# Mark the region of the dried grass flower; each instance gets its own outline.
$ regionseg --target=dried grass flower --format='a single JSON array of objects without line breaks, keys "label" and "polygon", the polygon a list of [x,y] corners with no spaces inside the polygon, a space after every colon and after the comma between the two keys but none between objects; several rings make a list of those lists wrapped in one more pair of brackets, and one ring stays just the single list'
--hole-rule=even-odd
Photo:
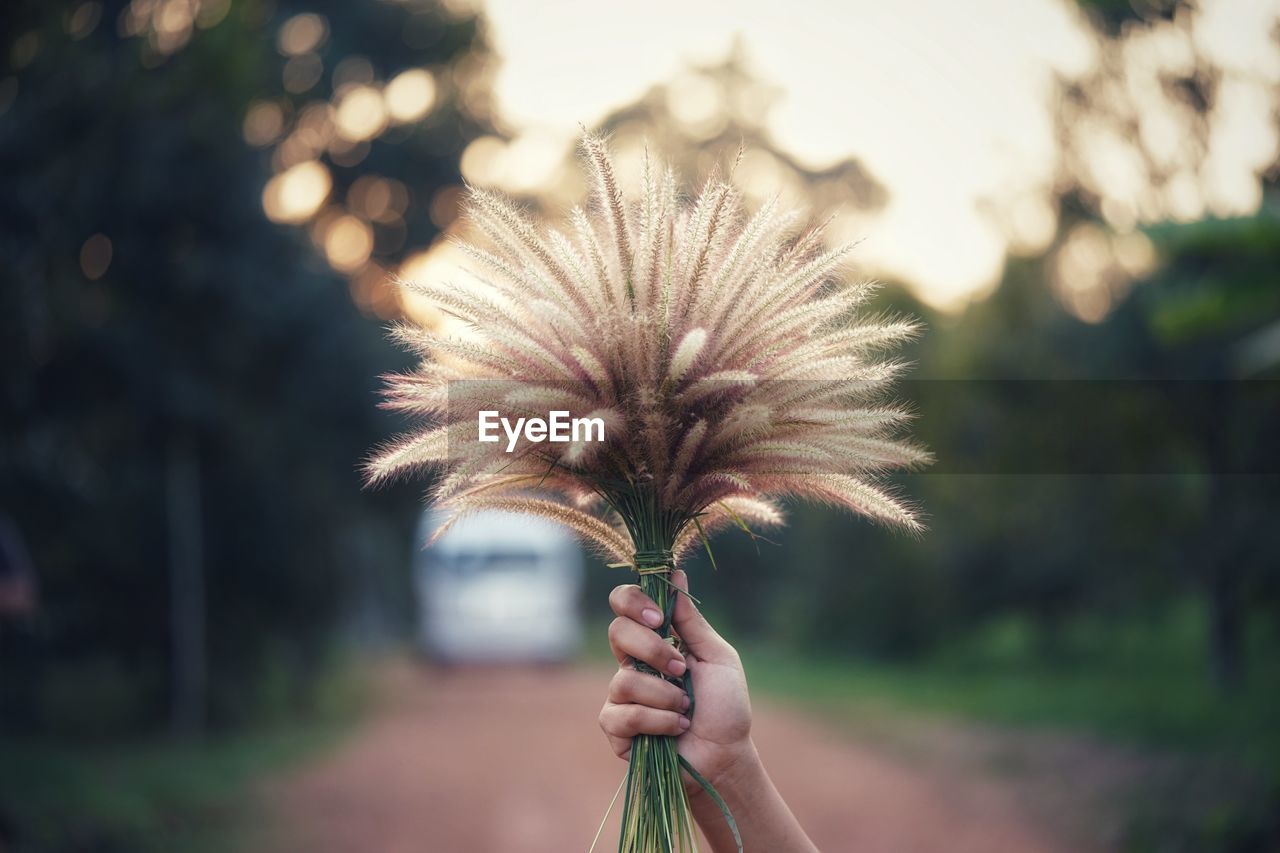
[{"label": "dried grass flower", "polygon": [[[423,418],[425,425],[382,449],[367,465],[371,483],[420,469],[439,470],[431,500],[461,513],[498,507],[543,516],[571,527],[613,561],[629,562],[638,548],[635,513],[643,511],[680,560],[702,535],[725,525],[772,525],[781,522],[780,499],[799,498],[833,504],[891,525],[918,531],[917,512],[878,482],[885,470],[928,462],[928,453],[896,435],[909,413],[879,398],[905,365],[881,354],[917,334],[918,325],[909,319],[858,314],[875,286],[839,280],[850,247],[827,248],[825,225],[804,226],[774,198],[751,213],[730,181],[713,174],[687,202],[674,172],[645,155],[638,200],[625,200],[603,139],[590,135],[581,143],[592,186],[589,208],[575,208],[563,229],[539,226],[527,213],[495,193],[474,188],[468,192],[467,218],[482,239],[459,244],[471,262],[464,279],[403,283],[461,322],[467,334],[445,335],[404,323],[393,335],[424,358],[417,372],[389,378],[385,406]],[[604,421],[606,441],[557,444],[521,440],[516,447],[478,441],[477,414],[485,409],[525,415],[560,410]]]}]

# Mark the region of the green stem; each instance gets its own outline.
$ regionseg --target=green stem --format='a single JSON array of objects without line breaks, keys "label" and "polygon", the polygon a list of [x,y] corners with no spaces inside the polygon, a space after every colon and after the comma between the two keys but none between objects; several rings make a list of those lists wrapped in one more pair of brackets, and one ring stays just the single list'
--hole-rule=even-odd
[{"label": "green stem", "polygon": [[[692,853],[697,850],[692,813],[683,781],[675,736],[640,735],[633,739],[627,778],[623,812],[623,826],[619,841],[619,853]],[[657,631],[663,639],[672,642],[669,617],[676,594],[667,579],[673,564],[671,550],[674,536],[650,491],[629,494],[625,501],[629,524],[637,550],[634,558],[640,587],[668,617]],[[656,677],[665,677],[647,665],[637,661],[636,669]]]}]

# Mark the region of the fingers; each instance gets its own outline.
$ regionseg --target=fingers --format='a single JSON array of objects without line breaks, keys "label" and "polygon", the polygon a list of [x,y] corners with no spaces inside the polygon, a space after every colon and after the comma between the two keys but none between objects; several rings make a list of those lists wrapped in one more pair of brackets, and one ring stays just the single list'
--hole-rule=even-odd
[{"label": "fingers", "polygon": [[[673,618],[674,627],[683,641],[695,658],[713,663],[737,664],[739,659],[736,650],[715,631],[687,594],[679,594]],[[672,575],[672,581],[681,591],[688,592],[688,576],[683,570],[677,570]]]},{"label": "fingers", "polygon": [[[628,657],[645,662],[660,672],[681,676],[684,671],[683,658],[670,645],[659,638],[652,629],[662,626],[663,616],[655,603],[635,584],[617,586],[610,594],[610,605],[618,617],[610,627],[610,643],[619,662],[625,662]],[[738,660],[738,654],[710,625],[687,595],[678,594],[672,624],[694,657],[716,663],[735,664]],[[688,578],[684,571],[676,571],[671,576],[672,583],[681,590],[688,591]]]},{"label": "fingers", "polygon": [[617,586],[610,594],[610,604],[617,616],[609,630],[610,644],[619,662],[626,662],[629,658],[643,662],[660,672],[673,675],[682,675],[686,668],[683,656],[670,644],[657,635],[654,630],[662,625],[663,615],[655,603],[635,584]]},{"label": "fingers", "polygon": [[649,628],[625,616],[619,616],[609,626],[609,636],[610,644],[616,658],[623,664],[629,658],[646,663],[658,672],[678,676],[683,674],[687,668],[683,655]]},{"label": "fingers", "polygon": [[[632,738],[640,734],[679,736],[689,729],[690,721],[685,715],[690,703],[685,691],[669,682],[626,666],[630,660],[641,661],[659,672],[679,676],[685,673],[687,666],[684,656],[654,631],[662,625],[663,615],[657,606],[636,584],[617,586],[610,594],[610,604],[617,617],[609,626],[610,646],[622,666],[610,683],[608,699],[600,712],[599,721],[616,754],[625,758],[630,754]],[[678,594],[672,623],[694,657],[711,662],[737,665],[738,654],[709,624],[686,595]],[[672,583],[687,593],[688,581],[684,572],[676,572],[671,577]]]},{"label": "fingers", "polygon": [[683,689],[663,679],[628,668],[622,668],[615,674],[610,684],[608,696],[609,702],[620,705],[637,704],[661,710],[666,710],[682,713],[688,709],[690,703],[687,695]]},{"label": "fingers", "polygon": [[[636,704],[615,704],[608,701],[601,711],[599,721],[602,729],[608,737],[616,754],[623,758],[629,752],[632,738],[640,734],[677,736],[684,733],[690,725],[690,720],[674,711],[658,709]],[[657,681],[652,676],[645,676]]]},{"label": "fingers", "polygon": [[609,598],[610,605],[617,616],[630,618],[654,629],[660,628],[663,621],[663,614],[654,602],[635,583],[616,586],[611,592]]}]

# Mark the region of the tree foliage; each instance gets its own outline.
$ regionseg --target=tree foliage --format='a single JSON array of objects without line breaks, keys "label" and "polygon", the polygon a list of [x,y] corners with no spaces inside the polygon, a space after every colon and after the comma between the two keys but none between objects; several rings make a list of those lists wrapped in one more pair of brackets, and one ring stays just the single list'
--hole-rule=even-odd
[{"label": "tree foliage", "polygon": [[[16,93],[0,118],[0,386],[5,414],[0,432],[0,507],[15,519],[29,546],[42,588],[41,614],[27,630],[11,629],[0,651],[1,712],[14,719],[95,730],[155,722],[163,717],[170,688],[174,628],[170,618],[176,512],[195,512],[197,558],[203,564],[210,704],[215,720],[239,720],[258,710],[264,678],[295,673],[299,690],[326,650],[362,549],[407,551],[408,540],[379,538],[382,522],[413,505],[395,493],[378,500],[360,492],[359,459],[387,426],[373,407],[378,374],[402,365],[378,326],[355,310],[343,279],[332,272],[299,232],[266,222],[261,203],[267,163],[240,138],[247,105],[280,88],[276,32],[285,15],[264,4],[239,4],[180,48],[158,57],[145,40],[120,34],[126,4],[107,4],[96,27],[75,31],[73,4],[5,4],[0,79]],[[379,4],[334,4],[329,10],[346,49],[361,49],[385,63],[443,60],[469,44],[471,30],[442,28],[426,47],[410,48],[398,37],[408,12]],[[452,181],[465,127],[450,121],[408,135],[437,154],[401,163],[401,179],[427,187]],[[196,508],[175,509],[174,460],[194,463]],[[426,240],[432,225],[420,207],[412,224]],[[101,684],[100,696],[68,687]]]}]

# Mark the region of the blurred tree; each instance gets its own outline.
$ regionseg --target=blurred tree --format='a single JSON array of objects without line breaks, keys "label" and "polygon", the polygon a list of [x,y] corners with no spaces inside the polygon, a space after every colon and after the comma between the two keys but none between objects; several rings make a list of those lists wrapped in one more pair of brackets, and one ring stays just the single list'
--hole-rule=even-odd
[{"label": "blurred tree", "polygon": [[1193,8],[1194,4],[1185,0],[1077,0],[1078,4],[1099,29],[1111,36],[1118,36],[1128,27],[1146,24],[1155,21],[1170,20],[1181,10]]},{"label": "blurred tree", "polygon": [[[1177,275],[1190,261],[1139,226],[1174,216],[1190,180],[1208,207],[1221,203],[1204,161],[1213,146],[1216,94],[1242,82],[1195,46],[1198,21],[1185,4],[1086,4],[1098,33],[1099,64],[1079,80],[1064,81],[1059,117],[1063,164],[1058,186],[1059,236],[1040,256],[1010,259],[996,294],[956,317],[935,314],[898,287],[887,287],[877,307],[924,318],[929,330],[912,353],[920,378],[902,391],[922,412],[918,432],[941,460],[933,471],[910,479],[910,489],[934,518],[926,541],[906,545],[845,517],[803,508],[778,538],[783,548],[727,537],[716,544],[720,565],[733,565],[732,578],[705,571],[699,580],[736,630],[780,636],[810,648],[834,648],[882,656],[917,655],[1002,617],[1026,618],[1041,653],[1062,657],[1066,632],[1083,617],[1125,618],[1168,610],[1200,574],[1198,473],[1204,466],[1186,459],[1190,426],[1178,420],[1180,403],[1202,412],[1210,400],[1148,381],[1204,374],[1185,361],[1176,365],[1148,315],[1129,293],[1161,291],[1160,276]],[[734,175],[749,196],[760,198],[780,188],[822,212],[851,214],[840,229],[846,233],[886,202],[886,192],[854,161],[816,175],[775,149],[765,129],[771,90],[752,76],[740,49],[719,64],[691,69],[603,121],[623,153],[648,145],[692,173],[730,162],[740,142],[748,151]],[[1134,148],[1136,191],[1120,197],[1094,147],[1100,138]],[[1159,121],[1173,121],[1187,141],[1173,158],[1150,144]],[[1153,53],[1153,41],[1191,47]],[[1158,99],[1143,84],[1156,80]]]},{"label": "blurred tree", "polygon": [[[1095,39],[1096,60],[1084,74],[1059,81],[1054,113],[1059,152],[1056,203],[1061,215],[1048,278],[1065,308],[1085,320],[1100,321],[1134,283],[1152,272],[1153,250],[1142,228],[1166,222],[1186,223],[1202,219],[1240,217],[1256,211],[1277,182],[1280,100],[1280,12],[1265,6],[1248,7],[1224,14],[1183,2],[1135,2],[1127,15],[1119,4],[1083,2],[1085,9],[1113,8],[1118,17],[1089,18],[1102,29]],[[1120,21],[1122,34],[1117,37],[1107,21]]]},{"label": "blurred tree", "polygon": [[1256,217],[1227,221],[1208,220],[1183,226],[1162,226],[1150,232],[1165,259],[1158,272],[1134,289],[1132,311],[1145,319],[1157,356],[1153,368],[1162,376],[1206,380],[1200,406],[1181,413],[1178,423],[1204,483],[1200,528],[1191,552],[1206,592],[1210,625],[1210,656],[1215,679],[1222,688],[1236,687],[1242,677],[1248,608],[1268,572],[1274,573],[1274,556],[1280,543],[1268,521],[1280,507],[1280,456],[1274,439],[1280,426],[1280,349],[1275,340],[1280,326],[1280,291],[1275,277],[1280,265],[1280,220],[1265,211]]},{"label": "blurred tree", "polygon": [[[411,504],[396,492],[373,498],[360,492],[357,462],[390,425],[373,408],[376,375],[401,364],[378,328],[355,311],[342,280],[302,240],[264,218],[264,162],[241,138],[251,135],[255,105],[286,98],[289,71],[299,18],[288,3],[18,3],[0,10],[0,350],[0,386],[5,414],[0,431],[0,501],[26,537],[45,594],[36,652],[0,647],[0,713],[12,721],[101,731],[157,721],[166,702],[177,724],[198,725],[207,709],[218,722],[242,719],[258,710],[264,678],[275,675],[301,686],[324,654],[350,577],[348,543],[399,515],[406,538],[394,540],[395,565],[404,565]],[[324,26],[345,51],[366,55],[386,74],[405,64],[447,63],[472,47],[476,27],[435,10],[392,4],[328,4]],[[455,161],[469,128],[446,112],[438,125],[401,124],[404,149],[366,152],[369,158],[399,158],[400,181],[426,188],[457,183]],[[399,209],[402,227],[426,241],[433,230],[426,199],[407,198]],[[359,175],[337,168],[331,184],[346,191]],[[116,697],[87,695],[92,683]],[[210,690],[201,687],[206,657]]]},{"label": "blurred tree", "polygon": [[[928,509],[932,527],[923,542],[904,543],[839,515],[801,508],[776,547],[730,536],[716,543],[718,562],[733,572],[706,572],[698,580],[735,631],[768,634],[808,647],[893,657],[919,654],[976,634],[993,621],[1018,619],[1030,626],[1035,651],[1062,660],[1081,620],[1158,618],[1198,589],[1210,603],[1215,669],[1224,681],[1237,669],[1246,601],[1266,579],[1248,539],[1259,534],[1241,520],[1269,507],[1269,480],[1221,474],[1269,464],[1266,448],[1246,436],[1273,424],[1256,400],[1242,400],[1227,380],[1276,349],[1274,282],[1259,271],[1274,263],[1270,219],[1165,227],[1156,223],[1232,211],[1250,200],[1223,191],[1220,132],[1244,96],[1280,101],[1265,79],[1215,54],[1201,15],[1188,3],[1082,3],[1097,28],[1097,64],[1078,79],[1063,81],[1057,108],[1062,169],[1054,191],[1059,234],[1040,255],[1010,259],[997,292],[956,317],[935,314],[898,287],[886,287],[878,307],[924,318],[929,330],[910,354],[919,366],[902,394],[920,408],[917,432],[941,460],[930,472],[909,478],[909,491]],[[623,150],[646,143],[694,172],[730,161],[740,140],[748,147],[738,177],[747,194],[783,188],[823,211],[844,208],[850,230],[885,202],[884,192],[851,160],[834,176],[809,173],[772,147],[764,127],[770,95],[737,53],[721,65],[692,69],[604,121]],[[1265,161],[1232,163],[1270,193],[1276,169]],[[1210,233],[1222,241],[1220,255],[1203,251]]]},{"label": "blurred tree", "polygon": [[[1280,295],[1274,283],[1278,238],[1272,206],[1280,173],[1273,118],[1270,145],[1257,133],[1253,145],[1240,148],[1238,120],[1243,103],[1280,115],[1280,80],[1275,73],[1226,53],[1192,3],[1134,4],[1128,13],[1117,4],[1082,2],[1104,33],[1125,37],[1100,39],[1097,65],[1079,79],[1064,81],[1057,118],[1062,155],[1059,188],[1063,218],[1047,271],[1059,297],[1072,313],[1125,331],[1126,351],[1101,366],[1107,373],[1204,382],[1201,393],[1167,422],[1203,486],[1190,533],[1182,535],[1185,565],[1201,580],[1208,604],[1212,669],[1217,683],[1225,689],[1240,681],[1247,611],[1245,591],[1257,571],[1250,542],[1260,531],[1243,520],[1268,505],[1274,482],[1267,475],[1270,452],[1257,438],[1258,430],[1275,423],[1263,413],[1272,385],[1241,385],[1234,380],[1275,374]],[[1248,175],[1249,180],[1225,180],[1224,169]],[[1261,200],[1263,214],[1239,218]],[[1280,15],[1271,12],[1272,27],[1280,25]]]},{"label": "blurred tree", "polygon": [[264,188],[263,204],[270,219],[303,227],[321,256],[349,279],[352,296],[362,311],[384,318],[396,317],[403,308],[391,275],[431,244],[456,216],[461,189],[457,161],[470,140],[487,128],[491,117],[488,82],[493,67],[478,19],[434,0],[396,0],[356,3],[299,1],[280,4],[273,21],[279,64],[272,67],[277,76],[263,86],[245,112],[243,131],[246,141],[270,154],[272,176]]},{"label": "blurred tree", "polygon": [[609,134],[611,146],[620,157],[634,155],[646,148],[685,176],[703,175],[714,168],[731,169],[734,181],[748,199],[759,203],[776,193],[786,194],[788,203],[803,204],[816,213],[846,212],[864,214],[883,208],[888,199],[887,191],[865,165],[850,157],[820,170],[808,167],[775,144],[768,128],[769,114],[778,98],[777,90],[754,74],[743,42],[737,40],[723,61],[691,66],[674,80],[653,87],[636,101],[611,113],[600,122],[599,129]]},{"label": "blurred tree", "polygon": [[[788,204],[803,205],[815,210],[864,214],[880,209],[887,202],[887,191],[863,163],[850,157],[821,169],[813,169],[778,146],[768,128],[769,115],[779,96],[778,90],[755,74],[742,41],[736,41],[723,60],[688,66],[671,79],[653,86],[636,100],[609,113],[593,128],[608,135],[611,149],[620,162],[636,162],[646,149],[689,179],[715,169],[732,169],[734,182],[749,200],[757,203],[778,192]],[[550,210],[581,203],[586,190],[575,162],[577,147],[543,139],[534,130],[512,140],[489,134],[474,141],[463,158],[462,170],[470,184],[495,188]],[[619,178],[625,183],[637,179],[637,169],[623,168]],[[548,169],[534,168],[546,153],[553,166]]]}]

